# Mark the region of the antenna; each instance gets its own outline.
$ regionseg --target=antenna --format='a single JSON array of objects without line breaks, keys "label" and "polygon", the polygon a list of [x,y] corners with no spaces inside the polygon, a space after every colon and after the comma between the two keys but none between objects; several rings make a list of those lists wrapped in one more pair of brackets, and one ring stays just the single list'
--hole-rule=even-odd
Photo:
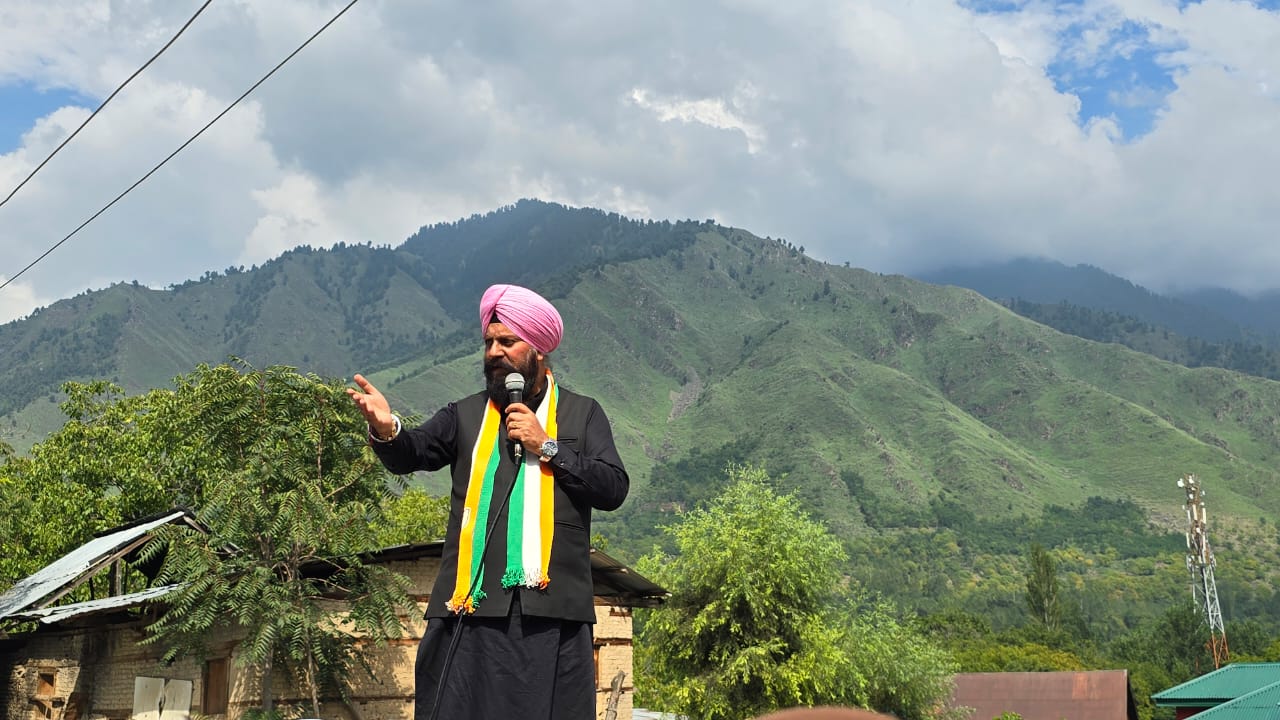
[{"label": "antenna", "polygon": [[1205,508],[1203,487],[1194,474],[1188,474],[1177,480],[1177,486],[1183,489],[1186,495],[1185,511],[1188,519],[1186,564],[1191,576],[1191,586],[1193,601],[1198,611],[1202,611],[1210,632],[1210,638],[1207,646],[1213,658],[1215,670],[1229,661],[1228,646],[1214,577],[1215,559],[1207,537],[1207,513]]}]

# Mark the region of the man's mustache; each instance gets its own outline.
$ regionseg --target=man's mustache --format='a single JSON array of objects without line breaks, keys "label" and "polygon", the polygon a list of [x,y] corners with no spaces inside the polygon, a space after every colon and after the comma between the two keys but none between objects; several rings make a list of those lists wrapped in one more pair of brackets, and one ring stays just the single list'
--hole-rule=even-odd
[{"label": "man's mustache", "polygon": [[484,366],[486,373],[491,373],[497,370],[505,370],[513,372],[518,370],[515,366],[505,361],[499,360],[497,361],[486,361]]}]

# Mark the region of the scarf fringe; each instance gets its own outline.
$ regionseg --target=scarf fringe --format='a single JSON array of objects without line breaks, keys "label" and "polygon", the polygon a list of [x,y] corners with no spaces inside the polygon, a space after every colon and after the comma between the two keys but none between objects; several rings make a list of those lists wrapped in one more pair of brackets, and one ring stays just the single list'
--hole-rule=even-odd
[{"label": "scarf fringe", "polygon": [[482,589],[476,588],[471,597],[464,599],[460,594],[455,596],[446,603],[446,608],[451,612],[455,614],[470,614],[474,613],[479,602],[488,596]]},{"label": "scarf fringe", "polygon": [[502,587],[507,588],[523,587],[533,589],[546,589],[551,579],[540,571],[534,571],[510,568],[504,574],[502,581]]}]

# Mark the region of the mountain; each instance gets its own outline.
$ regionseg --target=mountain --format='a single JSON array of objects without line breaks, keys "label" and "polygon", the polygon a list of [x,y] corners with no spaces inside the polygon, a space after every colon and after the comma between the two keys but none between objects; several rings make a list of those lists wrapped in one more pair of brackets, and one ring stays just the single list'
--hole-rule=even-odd
[{"label": "mountain", "polygon": [[1250,328],[1269,336],[1280,336],[1280,292],[1271,291],[1254,297],[1247,297],[1233,291],[1219,288],[1203,288],[1176,294],[1177,298],[1184,302],[1205,308],[1243,327]]},{"label": "mountain", "polygon": [[[0,326],[0,379],[21,390],[0,397],[0,439],[24,449],[62,422],[56,407],[59,386],[68,379],[110,378],[132,393],[161,385],[203,362],[218,363],[233,355],[258,366],[281,363],[339,377],[412,358],[421,359],[472,348],[459,342],[474,325],[472,308],[484,287],[498,280],[550,287],[573,282],[577,271],[691,241],[698,223],[639,223],[594,210],[571,211],[556,205],[526,201],[485,216],[424,228],[399,247],[340,244],[328,251],[301,247],[250,270],[235,267],[159,291],[128,282],[58,302],[23,319]],[[522,250],[509,240],[520,235],[528,236]]]},{"label": "mountain", "polygon": [[567,386],[601,399],[635,484],[624,510],[600,516],[596,524],[623,558],[635,558],[661,539],[655,528],[717,491],[726,462],[759,463],[847,542],[863,581],[916,603],[974,596],[974,604],[1016,613],[1018,558],[1031,531],[1056,534],[1066,546],[1090,548],[1087,560],[1062,572],[1121,573],[1118,586],[1096,581],[1097,603],[1149,586],[1141,602],[1154,603],[1186,590],[1180,552],[1181,497],[1173,481],[1196,472],[1210,490],[1216,526],[1251,544],[1251,554],[1219,572],[1229,602],[1257,613],[1280,598],[1268,588],[1280,561],[1267,519],[1280,512],[1280,383],[1214,368],[1189,369],[1124,347],[1076,338],[1024,318],[970,290],[820,263],[790,244],[707,222],[642,222],[598,211],[523,200],[483,216],[424,228],[398,247],[340,246],[332,250],[298,249],[255,269],[233,269],[160,292],[127,284],[65,300],[0,330],[1,377],[10,389],[0,426],[9,442],[23,448],[60,423],[53,406],[60,380],[109,376],[130,390],[164,385],[175,375],[234,353],[257,365],[286,363],[340,377],[363,371],[402,409],[424,414],[479,387],[478,296],[488,283],[504,281],[530,285],[554,300],[565,318],[566,338],[554,359],[557,376]]},{"label": "mountain", "polygon": [[1280,324],[1270,312],[1280,301],[1276,298],[1253,301],[1226,290],[1203,290],[1179,296],[1163,296],[1091,265],[1069,266],[1049,260],[1022,258],[1006,262],[972,267],[953,267],[914,276],[925,282],[970,288],[992,299],[1019,299],[1039,304],[1066,303],[1087,308],[1112,312],[1170,330],[1184,336],[1219,343],[1260,343],[1272,348],[1280,348]]},{"label": "mountain", "polygon": [[1095,341],[1118,343],[1137,351],[1189,367],[1219,367],[1273,380],[1280,380],[1280,351],[1259,344],[1239,342],[1216,343],[1197,338],[1184,336],[1133,317],[1062,302],[1051,304],[1034,303],[1018,298],[998,300],[1002,304],[1020,315],[1068,334]]}]

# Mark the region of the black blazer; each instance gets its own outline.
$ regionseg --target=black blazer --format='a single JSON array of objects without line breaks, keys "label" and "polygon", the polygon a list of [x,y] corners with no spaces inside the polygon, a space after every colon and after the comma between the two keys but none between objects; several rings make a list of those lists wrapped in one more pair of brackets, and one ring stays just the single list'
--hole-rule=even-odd
[{"label": "black blazer", "polygon": [[[495,528],[484,555],[484,571],[480,586],[486,596],[476,607],[475,616],[505,616],[510,611],[512,592],[519,591],[522,614],[586,622],[595,621],[593,590],[590,563],[591,509],[612,510],[621,505],[629,489],[629,479],[615,446],[607,417],[596,400],[561,388],[557,410],[558,453],[551,462],[556,483],[554,495],[554,532],[549,568],[549,583],[545,590],[502,588],[501,583],[506,554],[507,503],[502,502],[513,486],[517,466],[510,452],[502,452],[496,473],[489,522]],[[405,429],[391,442],[371,444],[387,469],[398,474],[451,467],[452,481],[450,511],[440,571],[429,600],[426,618],[451,616],[445,604],[454,593],[461,519],[469,480],[471,452],[480,429],[487,401],[485,393],[478,393],[445,407],[417,428]],[[507,448],[505,423],[499,428],[502,447]],[[526,403],[536,409],[538,401]]]}]

